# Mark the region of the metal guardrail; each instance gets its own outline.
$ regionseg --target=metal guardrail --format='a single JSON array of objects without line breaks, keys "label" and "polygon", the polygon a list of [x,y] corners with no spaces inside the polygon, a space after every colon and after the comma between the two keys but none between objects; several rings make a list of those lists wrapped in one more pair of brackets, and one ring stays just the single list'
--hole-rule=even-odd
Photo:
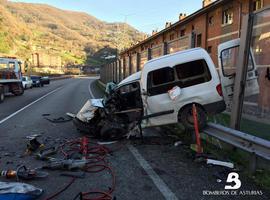
[{"label": "metal guardrail", "polygon": [[269,161],[270,161],[270,141],[265,140],[261,138],[244,133],[224,126],[212,123],[208,123],[208,126],[204,131],[206,134],[218,139],[233,146],[243,150],[250,153],[254,154]]}]

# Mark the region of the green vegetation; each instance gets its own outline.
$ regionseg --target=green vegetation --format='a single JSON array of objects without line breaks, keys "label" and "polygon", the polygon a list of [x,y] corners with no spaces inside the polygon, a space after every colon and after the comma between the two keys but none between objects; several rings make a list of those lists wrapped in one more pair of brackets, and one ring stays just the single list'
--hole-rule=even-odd
[{"label": "green vegetation", "polygon": [[11,49],[9,42],[8,44],[7,33],[5,32],[0,32],[0,53],[9,53],[9,52]]},{"label": "green vegetation", "polygon": [[64,61],[66,63],[77,65],[79,65],[85,63],[85,59],[81,57],[76,56],[69,52],[64,52],[60,55],[62,59],[62,61]]}]

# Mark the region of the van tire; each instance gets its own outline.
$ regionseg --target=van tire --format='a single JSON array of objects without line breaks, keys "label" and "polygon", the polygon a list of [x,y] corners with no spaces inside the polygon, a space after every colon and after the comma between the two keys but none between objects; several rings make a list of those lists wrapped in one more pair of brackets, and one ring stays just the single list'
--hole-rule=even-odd
[{"label": "van tire", "polygon": [[[192,111],[192,105],[187,105],[189,106],[184,107],[184,109],[179,112],[179,120],[187,130],[194,130],[194,123]],[[198,121],[199,129],[201,130],[206,127],[207,119],[206,113],[201,106],[196,106],[198,117]]]},{"label": "van tire", "polygon": [[0,88],[0,103],[2,103],[3,102],[5,97],[4,94],[4,90],[1,86]]}]

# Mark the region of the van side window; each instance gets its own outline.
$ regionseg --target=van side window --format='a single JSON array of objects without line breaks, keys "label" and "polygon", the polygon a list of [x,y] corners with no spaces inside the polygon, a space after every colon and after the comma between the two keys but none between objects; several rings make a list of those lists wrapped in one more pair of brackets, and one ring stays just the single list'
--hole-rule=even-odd
[{"label": "van side window", "polygon": [[177,85],[182,88],[189,87],[194,85],[201,84],[207,82],[211,80],[211,75],[209,71],[208,66],[205,60],[201,59],[202,60],[198,60],[182,64],[176,65],[175,67],[178,79],[179,79],[179,83]]},{"label": "van side window", "polygon": [[150,74],[152,78],[152,82],[154,86],[163,84],[174,81],[174,72],[173,68],[167,67],[165,68],[164,68],[150,72]]},{"label": "van side window", "polygon": [[167,91],[171,89],[171,87],[174,83],[175,80],[174,69],[170,67],[167,67],[163,68],[156,70],[153,71],[148,74],[148,91],[150,95],[151,96],[167,93]]}]

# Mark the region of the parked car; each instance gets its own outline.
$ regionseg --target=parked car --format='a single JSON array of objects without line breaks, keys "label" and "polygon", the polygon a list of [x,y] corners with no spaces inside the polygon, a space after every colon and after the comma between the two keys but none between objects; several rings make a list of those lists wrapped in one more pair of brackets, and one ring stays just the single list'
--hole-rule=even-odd
[{"label": "parked car", "polygon": [[[196,104],[198,115],[198,121],[201,128],[206,125],[206,119],[208,114],[215,114],[224,111],[226,107],[222,94],[222,87],[215,65],[207,52],[201,48],[195,48],[168,55],[149,61],[144,65],[143,70],[128,77],[121,82],[115,87],[108,86],[113,89],[107,91],[107,98],[98,100],[90,100],[78,114],[74,121],[78,128],[82,125],[87,128],[90,134],[104,139],[109,138],[120,137],[132,130],[136,125],[140,124],[142,128],[171,124],[180,122],[188,129],[194,129],[194,123],[192,113],[192,105]],[[176,97],[169,96],[173,89],[178,91]]]},{"label": "parked car", "polygon": [[23,88],[25,89],[30,88],[34,87],[33,86],[33,84],[32,86],[33,82],[30,77],[26,76],[23,76],[22,79]]},{"label": "parked car", "polygon": [[50,84],[50,78],[47,76],[41,78],[42,82],[44,85],[49,84]]},{"label": "parked car", "polygon": [[37,76],[31,75],[33,76],[30,76],[33,83],[32,82],[33,87],[43,87],[44,85],[42,81],[42,77],[41,76]]}]

